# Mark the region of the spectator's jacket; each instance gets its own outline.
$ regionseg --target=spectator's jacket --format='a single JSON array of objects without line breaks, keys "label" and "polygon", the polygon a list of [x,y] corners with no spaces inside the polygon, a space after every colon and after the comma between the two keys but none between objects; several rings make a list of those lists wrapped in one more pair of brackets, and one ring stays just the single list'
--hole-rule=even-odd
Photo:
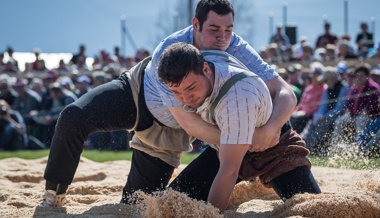
[{"label": "spectator's jacket", "polygon": [[357,85],[354,85],[351,89],[349,93],[349,98],[344,108],[350,113],[351,117],[354,117],[358,115],[367,115],[375,118],[379,117],[380,113],[379,101],[380,99],[380,89],[379,85],[374,82],[373,80],[369,79],[365,87],[361,91]]},{"label": "spectator's jacket", "polygon": [[[344,107],[346,103],[347,99],[347,96],[350,90],[349,86],[343,84],[339,81],[335,86],[333,89],[326,89],[323,95],[322,99],[321,104],[318,110],[318,114],[324,117],[328,117],[335,118],[344,112]],[[335,97],[333,93],[333,95],[329,95],[329,92],[334,92],[334,91],[339,94],[335,95]]]},{"label": "spectator's jacket", "polygon": [[297,107],[296,107],[295,111],[304,111],[306,112],[305,116],[307,117],[311,117],[318,109],[324,92],[326,88],[324,83],[322,83],[318,85],[311,84],[305,88],[305,90],[302,95],[301,100]]}]

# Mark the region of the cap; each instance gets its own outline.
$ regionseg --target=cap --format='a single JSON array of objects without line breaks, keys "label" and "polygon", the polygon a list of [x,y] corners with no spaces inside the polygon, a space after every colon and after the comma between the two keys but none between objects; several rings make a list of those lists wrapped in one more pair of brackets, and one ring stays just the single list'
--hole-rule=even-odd
[{"label": "cap", "polygon": [[347,68],[348,68],[347,62],[344,61],[340,61],[337,66],[337,72],[341,73],[345,73],[347,72]]},{"label": "cap", "polygon": [[322,63],[318,62],[314,62],[310,64],[310,68],[311,68],[310,74],[318,73],[319,74],[323,74],[323,73],[325,69],[323,68],[325,68]]},{"label": "cap", "polygon": [[325,70],[322,75],[320,75],[317,79],[318,81],[323,82],[330,78],[337,78],[335,79],[340,80],[340,76],[336,69],[337,68],[331,67],[326,67]]},{"label": "cap", "polygon": [[48,71],[44,76],[43,79],[56,79],[60,76],[59,75],[58,71],[54,70],[52,70]]},{"label": "cap", "polygon": [[13,85],[14,86],[24,86],[28,84],[27,80],[23,78],[17,78],[17,79]]},{"label": "cap", "polygon": [[90,84],[90,81],[88,77],[84,75],[82,76],[80,76],[77,80],[77,82],[84,82]]},{"label": "cap", "polygon": [[287,71],[290,72],[294,72],[302,70],[302,65],[300,64],[291,64],[291,65],[287,67]]}]

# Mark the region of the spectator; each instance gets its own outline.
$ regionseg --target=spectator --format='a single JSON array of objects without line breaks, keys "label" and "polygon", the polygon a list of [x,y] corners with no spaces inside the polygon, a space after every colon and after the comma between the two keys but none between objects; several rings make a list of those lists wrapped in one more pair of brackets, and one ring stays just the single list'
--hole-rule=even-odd
[{"label": "spectator", "polygon": [[276,43],[281,51],[286,50],[284,49],[290,45],[289,37],[283,34],[282,33],[282,26],[280,23],[277,27],[276,33],[272,36],[271,37],[269,43]]},{"label": "spectator", "polygon": [[285,68],[280,68],[276,69],[276,71],[282,78],[283,79],[291,86],[296,96],[297,100],[297,104],[299,103],[301,98],[301,94],[302,94],[300,89],[297,86],[290,84],[290,79]]},{"label": "spectator", "polygon": [[27,141],[26,128],[23,122],[23,119],[19,112],[13,110],[5,100],[0,100],[0,150],[14,150],[23,149],[27,148]]},{"label": "spectator", "polygon": [[79,64],[78,63],[78,60],[81,56],[85,63],[86,58],[85,51],[85,45],[83,44],[81,44],[79,48],[79,52],[76,54],[74,54],[70,62],[75,65]]},{"label": "spectator", "polygon": [[8,73],[18,73],[19,71],[18,67],[15,64],[13,59],[10,59],[6,62],[5,67],[4,65],[1,69],[1,72]]},{"label": "spectator", "polygon": [[331,138],[331,132],[335,119],[339,116],[344,112],[344,106],[346,102],[346,98],[350,89],[348,86],[342,83],[340,75],[337,70],[337,68],[331,67],[326,67],[326,68],[322,75],[317,78],[318,81],[326,83],[327,87],[323,94],[322,100],[317,112],[313,116],[313,120],[308,122],[309,123],[300,136],[306,141],[306,146],[312,153],[317,154],[324,154],[325,150],[323,148],[324,142],[329,143],[329,139]]},{"label": "spectator", "polygon": [[344,60],[357,58],[357,56],[350,50],[349,43],[346,41],[341,41],[338,46],[338,52],[337,56],[339,60]]},{"label": "spectator", "polygon": [[137,63],[141,61],[150,55],[149,51],[145,49],[141,49],[137,51],[135,57],[135,62]]},{"label": "spectator", "polygon": [[324,34],[319,36],[316,43],[315,48],[326,47],[327,44],[333,44],[335,45],[338,41],[338,39],[336,35],[330,33],[330,27],[331,27],[330,23],[325,23],[324,26],[325,32]]},{"label": "spectator", "polygon": [[59,62],[59,64],[58,68],[54,69],[59,72],[60,75],[67,75],[71,73],[71,70],[69,66],[67,65],[66,64],[62,58]]},{"label": "spectator", "polygon": [[40,55],[41,51],[39,48],[35,48],[34,50],[35,58],[36,58],[34,62],[33,61],[32,69],[35,71],[42,71],[46,70],[45,61],[42,59],[41,59],[39,55]]},{"label": "spectator", "polygon": [[0,71],[4,65],[5,67],[4,58],[4,54],[2,51],[0,54]]},{"label": "spectator", "polygon": [[363,132],[364,128],[376,119],[380,114],[379,102],[380,96],[380,88],[370,77],[370,66],[367,64],[361,64],[356,67],[354,72],[355,82],[353,86],[352,86],[348,95],[349,97],[345,106],[345,114],[336,119],[331,145],[331,147],[342,148],[346,147],[347,143],[350,143],[355,136],[360,137],[355,133]]},{"label": "spectator", "polygon": [[120,53],[120,48],[117,46],[115,46],[114,49],[114,56],[116,57],[117,61],[118,64],[123,65],[124,63],[124,58]]},{"label": "spectator", "polygon": [[285,62],[293,62],[297,61],[297,58],[293,51],[292,47],[290,46],[289,46],[285,49],[282,59]]},{"label": "spectator", "polygon": [[282,63],[281,55],[279,47],[276,43],[272,43],[268,45],[267,50],[268,56],[268,60],[270,64],[274,64],[278,65],[278,64]]},{"label": "spectator", "polygon": [[91,82],[89,78],[85,75],[81,76],[76,80],[75,85],[76,89],[75,93],[78,98],[85,94],[86,93],[90,90],[90,84]]},{"label": "spectator", "polygon": [[336,52],[336,46],[333,44],[327,44],[326,47],[326,58],[325,56],[326,61],[335,61],[337,59]]},{"label": "spectator", "polygon": [[38,132],[39,134],[37,138],[41,140],[47,147],[50,147],[51,140],[54,134],[54,129],[59,115],[63,108],[69,104],[74,102],[77,99],[75,95],[61,87],[59,83],[55,82],[50,84],[48,88],[49,98],[45,98],[41,108],[36,119],[36,123],[38,124]]},{"label": "spectator", "polygon": [[63,88],[73,93],[74,95],[75,93],[75,87],[73,82],[71,78],[67,76],[62,76],[57,79],[57,82],[59,82]]},{"label": "spectator", "polygon": [[0,99],[2,99],[6,101],[9,105],[13,105],[16,98],[18,94],[11,88],[11,79],[7,74],[4,74],[0,75]]},{"label": "spectator", "polygon": [[302,56],[302,47],[307,44],[309,44],[307,36],[302,35],[300,38],[300,42],[292,46],[293,51],[295,52],[296,56]]},{"label": "spectator", "polygon": [[293,128],[296,132],[301,133],[305,127],[308,121],[312,119],[314,113],[317,112],[320,103],[324,92],[326,88],[324,83],[317,80],[318,77],[322,74],[324,70],[324,66],[319,62],[315,62],[311,64],[311,71],[310,73],[312,77],[312,84],[306,87],[302,95],[300,103],[296,106],[295,110],[292,114],[290,120]]},{"label": "spectator", "polygon": [[306,44],[305,43],[302,47],[302,55],[297,57],[298,61],[303,62],[308,62],[315,61],[315,60],[312,47],[310,45]]},{"label": "spectator", "polygon": [[7,49],[8,57],[8,61],[12,61],[11,62],[18,70],[18,63],[17,61],[13,56],[14,51],[12,47],[8,47]]},{"label": "spectator", "polygon": [[295,86],[301,90],[301,93],[304,88],[303,86],[303,82],[301,79],[300,75],[302,71],[302,65],[297,63],[298,64],[292,64],[288,66],[287,70],[289,78],[289,80],[290,84]]},{"label": "spectator", "polygon": [[358,55],[361,57],[366,57],[369,50],[369,49],[374,47],[373,34],[369,33],[368,31],[368,27],[367,23],[363,22],[360,24],[361,32],[362,33],[357,34],[356,41],[356,43],[358,47]]},{"label": "spectator", "polygon": [[22,78],[18,78],[16,82],[12,85],[12,87],[18,94],[17,98],[16,96],[13,106],[13,109],[19,111],[23,117],[25,116],[29,117],[29,113],[33,110],[38,110],[40,106],[41,101],[41,97],[35,92],[26,87],[27,83],[27,81],[26,80]]},{"label": "spectator", "polygon": [[45,92],[46,92],[46,88],[44,87],[43,80],[39,78],[33,78],[30,83],[29,88],[39,94],[41,98],[42,98]]}]

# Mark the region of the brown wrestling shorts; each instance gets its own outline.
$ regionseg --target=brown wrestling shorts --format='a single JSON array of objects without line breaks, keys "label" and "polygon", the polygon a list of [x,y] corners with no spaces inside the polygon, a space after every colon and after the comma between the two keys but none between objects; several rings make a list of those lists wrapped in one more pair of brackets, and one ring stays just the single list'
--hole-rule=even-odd
[{"label": "brown wrestling shorts", "polygon": [[310,153],[308,149],[305,148],[305,141],[301,138],[299,134],[292,129],[290,129],[281,136],[278,144],[274,147],[262,152],[248,152],[245,156],[242,162],[239,172],[239,177],[244,180],[250,180],[258,176],[259,176],[261,183],[266,187],[270,188],[269,182],[273,179],[300,166],[307,166],[311,169],[311,163],[306,156]]}]

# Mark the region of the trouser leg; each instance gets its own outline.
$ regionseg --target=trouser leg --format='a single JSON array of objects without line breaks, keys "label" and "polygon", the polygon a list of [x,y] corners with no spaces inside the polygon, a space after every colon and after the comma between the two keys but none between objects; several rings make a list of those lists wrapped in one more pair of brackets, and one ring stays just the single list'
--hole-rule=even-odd
[{"label": "trouser leg", "polygon": [[75,102],[66,107],[61,113],[57,123],[55,133],[52,142],[44,177],[48,181],[52,183],[69,185],[72,181],[79,162],[81,152],[83,151],[83,144],[89,134],[100,131],[112,131],[132,128],[134,126],[136,117],[136,109],[129,84],[126,78],[122,76],[118,79],[97,87],[81,97]]},{"label": "trouser leg", "polygon": [[[220,164],[217,154],[216,150],[210,147],[208,147],[181,172],[172,182],[168,187],[177,191],[185,193],[190,197],[199,200],[207,201],[208,195],[212,184],[218,172]],[[236,183],[240,182],[242,179],[238,179]]]},{"label": "trouser leg", "polygon": [[141,151],[134,149],[133,151],[131,167],[125,187],[123,189],[123,194],[120,203],[135,203],[136,199],[131,196],[134,192],[140,190],[146,193],[150,193],[154,191],[157,191],[165,189],[174,171],[174,167],[170,165],[158,158],[149,155]]},{"label": "trouser leg", "polygon": [[310,193],[317,194],[322,193],[312,174],[308,166],[301,166],[279,176],[271,180],[269,184],[274,189],[281,199],[285,200],[290,198],[299,193]]}]

